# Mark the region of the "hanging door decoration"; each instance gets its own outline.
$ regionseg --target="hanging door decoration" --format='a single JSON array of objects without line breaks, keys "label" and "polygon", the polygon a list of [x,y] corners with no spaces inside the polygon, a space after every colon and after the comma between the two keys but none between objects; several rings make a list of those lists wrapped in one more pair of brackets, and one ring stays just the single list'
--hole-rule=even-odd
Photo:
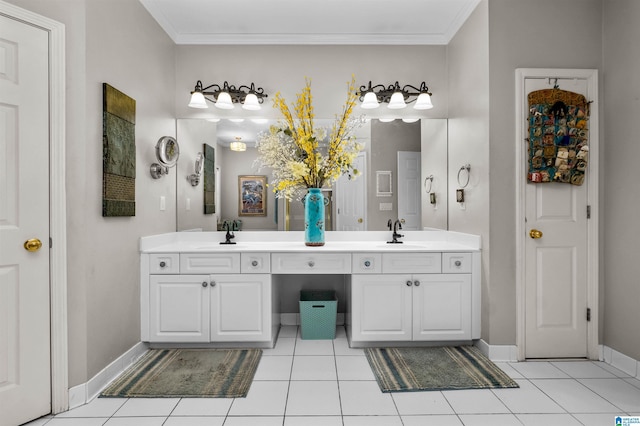
[{"label": "hanging door decoration", "polygon": [[552,182],[558,182],[576,185],[583,185],[588,161],[588,133],[589,103],[583,95],[569,91],[561,90],[556,86],[554,88],[535,91],[528,94],[529,115],[528,120],[528,138],[529,154],[528,181],[533,183]]}]

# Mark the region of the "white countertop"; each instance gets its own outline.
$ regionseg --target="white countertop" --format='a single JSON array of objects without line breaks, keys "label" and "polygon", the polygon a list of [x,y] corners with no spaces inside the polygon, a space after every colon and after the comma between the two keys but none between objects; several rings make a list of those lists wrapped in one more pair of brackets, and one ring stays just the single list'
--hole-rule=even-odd
[{"label": "white countertop", "polygon": [[367,231],[353,232],[331,231],[325,233],[325,246],[309,247],[304,244],[304,231],[236,231],[233,240],[236,244],[219,244],[225,241],[226,232],[178,232],[142,237],[140,241],[140,249],[141,253],[212,252],[308,252],[312,253],[335,252],[443,252],[477,251],[481,249],[480,236],[448,231],[399,231],[404,236],[398,239],[402,244],[388,244],[392,236],[391,231]]}]

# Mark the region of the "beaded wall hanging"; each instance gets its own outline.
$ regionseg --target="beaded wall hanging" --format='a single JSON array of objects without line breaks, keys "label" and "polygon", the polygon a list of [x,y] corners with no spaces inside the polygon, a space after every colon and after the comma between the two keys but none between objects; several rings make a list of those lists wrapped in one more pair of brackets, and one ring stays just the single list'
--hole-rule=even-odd
[{"label": "beaded wall hanging", "polygon": [[588,133],[589,103],[583,95],[555,88],[535,91],[528,94],[529,115],[528,120],[528,181],[536,183],[547,182],[557,182],[583,185],[588,162]]}]

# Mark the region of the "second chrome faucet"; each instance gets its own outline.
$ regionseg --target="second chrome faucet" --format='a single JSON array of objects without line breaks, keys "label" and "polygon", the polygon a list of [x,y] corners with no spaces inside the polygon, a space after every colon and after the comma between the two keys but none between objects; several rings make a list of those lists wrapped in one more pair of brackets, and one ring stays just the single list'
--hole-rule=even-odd
[{"label": "second chrome faucet", "polygon": [[389,229],[393,231],[392,237],[392,241],[387,241],[388,244],[400,244],[404,243],[402,241],[398,241],[398,238],[402,238],[404,235],[397,233],[399,232],[397,231],[402,229],[401,221],[398,219],[394,222],[393,223],[391,219],[389,219],[387,225]]}]

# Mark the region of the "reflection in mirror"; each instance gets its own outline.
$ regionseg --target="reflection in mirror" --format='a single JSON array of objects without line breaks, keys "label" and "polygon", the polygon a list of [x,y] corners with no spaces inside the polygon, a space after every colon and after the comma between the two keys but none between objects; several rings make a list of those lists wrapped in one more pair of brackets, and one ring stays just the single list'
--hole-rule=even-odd
[{"label": "reflection in mirror", "polygon": [[[415,216],[416,224],[414,229],[447,229],[447,119],[424,119],[415,123],[404,123],[399,120],[387,123],[371,120],[359,129],[356,135],[365,148],[357,158],[358,168],[363,174],[351,182],[344,175],[332,189],[330,218],[333,230],[385,230],[388,219],[401,219],[399,215],[406,215],[405,222]],[[292,200],[288,207],[284,201],[276,198],[272,191],[267,191],[267,215],[263,217],[238,217],[238,175],[266,175],[269,183],[271,176],[270,169],[258,170],[254,165],[257,155],[255,144],[257,134],[275,122],[257,123],[247,120],[241,123],[222,120],[216,123],[200,119],[178,119],[177,133],[182,149],[177,176],[177,230],[214,230],[225,220],[242,220],[244,230],[297,230],[300,226],[296,217],[303,214],[301,201]],[[192,172],[195,159],[204,142],[215,148],[216,190],[215,215],[203,215],[201,186],[192,187],[184,177]],[[377,171],[391,171],[393,193],[389,196],[377,196],[376,191],[376,175]],[[229,146],[238,136],[248,145],[245,152],[230,151]],[[320,126],[324,120],[316,120]],[[404,173],[417,168],[413,173]],[[433,179],[425,181],[431,175]]]}]

